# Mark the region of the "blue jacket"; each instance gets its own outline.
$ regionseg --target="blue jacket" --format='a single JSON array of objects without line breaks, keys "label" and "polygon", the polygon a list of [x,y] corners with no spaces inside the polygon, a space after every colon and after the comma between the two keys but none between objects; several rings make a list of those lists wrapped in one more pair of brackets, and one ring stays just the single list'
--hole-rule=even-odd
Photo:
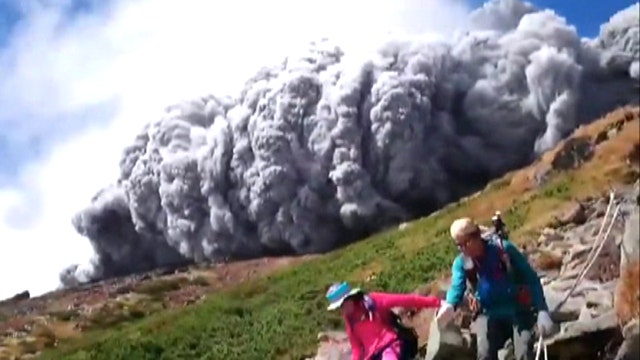
[{"label": "blue jacket", "polygon": [[[537,311],[548,311],[543,289],[536,271],[532,268],[524,255],[509,241],[505,239],[502,246],[510,259],[512,269],[511,276],[502,271],[497,270],[500,265],[500,248],[494,242],[487,242],[484,257],[479,262],[479,268],[475,269],[478,273],[478,283],[476,287],[475,296],[479,301],[485,314],[490,317],[503,318],[512,318],[523,310],[516,300],[517,285],[527,285],[530,291],[533,304]],[[455,307],[459,305],[463,299],[467,284],[463,257],[460,253],[453,262],[451,285],[447,293],[446,301]]]}]

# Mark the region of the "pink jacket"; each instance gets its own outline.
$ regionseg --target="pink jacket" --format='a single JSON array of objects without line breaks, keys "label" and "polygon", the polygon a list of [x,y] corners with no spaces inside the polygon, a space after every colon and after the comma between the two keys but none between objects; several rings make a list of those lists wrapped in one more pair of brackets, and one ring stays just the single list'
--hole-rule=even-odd
[{"label": "pink jacket", "polygon": [[[346,330],[352,349],[352,360],[365,360],[392,343],[397,339],[397,335],[389,321],[388,316],[388,311],[395,307],[414,309],[431,308],[438,308],[442,300],[434,296],[422,296],[415,294],[396,294],[371,292],[367,294],[375,303],[376,314],[374,314],[372,319],[365,317],[358,321],[345,319]],[[365,315],[366,311],[361,307],[356,315]]]}]

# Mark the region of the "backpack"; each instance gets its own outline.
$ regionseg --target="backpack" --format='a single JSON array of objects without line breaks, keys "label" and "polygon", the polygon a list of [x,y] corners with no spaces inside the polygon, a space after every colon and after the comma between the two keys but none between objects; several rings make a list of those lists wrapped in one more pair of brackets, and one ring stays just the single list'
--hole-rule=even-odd
[{"label": "backpack", "polygon": [[405,326],[402,322],[401,318],[393,311],[389,310],[389,316],[391,323],[396,331],[399,337],[402,341],[402,358],[407,359],[411,359],[415,358],[418,354],[418,336],[415,329]]},{"label": "backpack", "polygon": [[[516,276],[515,272],[513,268],[508,253],[504,250],[503,241],[506,236],[506,234],[503,229],[497,229],[496,225],[496,231],[482,238],[486,244],[496,245],[498,251],[498,255],[500,263],[500,268],[503,273],[505,273],[516,288],[516,300],[523,308],[528,309],[532,307],[532,299],[530,291],[527,286],[513,280]],[[473,294],[477,286],[478,280],[478,275],[477,266],[479,265],[474,262],[474,266],[469,269],[465,269],[465,276],[470,285],[470,292]],[[474,315],[478,315],[481,309],[477,308]]]},{"label": "backpack", "polygon": [[[511,263],[508,255],[504,249],[502,241],[502,238],[492,233],[491,235],[483,237],[485,244],[490,245],[495,245],[498,249],[498,255],[500,263],[500,267],[503,272],[507,273],[511,271]],[[465,273],[467,281],[470,283],[472,290],[475,290],[478,280],[478,274],[477,269],[478,265],[474,262],[473,267],[469,269],[465,268]]]},{"label": "backpack", "polygon": [[[402,343],[401,358],[404,359],[414,359],[418,354],[418,336],[416,332],[413,328],[408,327],[403,324],[401,318],[396,313],[391,310],[388,310],[387,314],[379,314],[384,319],[388,320],[398,336]],[[364,303],[365,307],[370,314],[377,312],[376,306],[374,300],[368,296],[364,296]]]}]

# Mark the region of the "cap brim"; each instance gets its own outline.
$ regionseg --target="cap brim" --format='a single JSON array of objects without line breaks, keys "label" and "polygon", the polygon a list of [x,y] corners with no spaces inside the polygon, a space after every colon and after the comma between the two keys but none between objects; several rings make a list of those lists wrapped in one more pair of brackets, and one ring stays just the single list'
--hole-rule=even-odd
[{"label": "cap brim", "polygon": [[332,311],[337,309],[342,305],[345,300],[352,296],[362,292],[363,291],[359,288],[354,288],[342,298],[330,304],[327,308],[328,311]]}]

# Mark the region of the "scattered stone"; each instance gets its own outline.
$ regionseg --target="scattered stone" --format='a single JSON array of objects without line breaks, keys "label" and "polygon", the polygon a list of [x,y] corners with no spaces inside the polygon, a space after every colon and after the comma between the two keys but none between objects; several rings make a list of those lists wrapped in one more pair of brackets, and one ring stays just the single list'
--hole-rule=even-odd
[{"label": "scattered stone", "polygon": [[564,240],[564,235],[559,231],[555,229],[551,228],[544,228],[541,233],[539,240],[538,238],[538,243],[541,244],[547,244],[551,242],[561,241]]},{"label": "scattered stone", "polygon": [[559,218],[559,220],[562,225],[572,224],[583,225],[587,220],[587,215],[584,206],[580,203],[574,203],[568,211]]},{"label": "scattered stone", "polygon": [[436,321],[432,321],[429,332],[429,339],[426,352],[425,360],[473,360],[475,357],[473,352],[469,343],[465,342],[461,329],[453,323],[441,330],[438,326]]},{"label": "scattered stone", "polygon": [[575,321],[563,324],[561,332],[549,339],[545,341],[549,354],[549,358],[562,360],[567,359],[597,359],[601,352],[616,335],[620,330],[617,324],[617,318],[615,312],[609,310],[609,312],[589,320],[581,321]]},{"label": "scattered stone", "polygon": [[582,164],[593,156],[594,152],[593,145],[589,137],[574,137],[568,139],[562,143],[561,147],[552,160],[552,167],[556,170],[567,170],[579,167]]},{"label": "scattered stone", "polygon": [[544,290],[548,306],[550,310],[550,314],[554,322],[565,322],[577,320],[579,316],[584,304],[583,300],[572,296],[559,308],[557,308],[560,303],[565,297],[565,292],[560,292],[554,291],[546,287]]},{"label": "scattered stone", "polygon": [[535,258],[535,264],[536,268],[542,271],[548,271],[562,268],[563,262],[563,258],[562,254],[555,251],[546,251],[544,250],[539,252]]},{"label": "scattered stone", "polygon": [[620,260],[621,266],[624,266],[631,260],[640,258],[640,212],[638,207],[636,205],[625,224],[624,235],[623,233],[621,244],[621,258]]},{"label": "scattered stone", "polygon": [[309,360],[351,360],[351,353],[350,344],[346,333],[342,331],[329,331],[327,332],[322,332],[318,334],[318,339],[320,343],[319,349],[317,355]]},{"label": "scattered stone", "polygon": [[577,321],[580,322],[588,321],[592,319],[592,316],[591,312],[588,307],[587,308],[586,306],[582,308]]},{"label": "scattered stone", "polygon": [[544,164],[544,166],[541,166],[538,170],[537,168],[535,172],[533,175],[533,182],[537,188],[541,187],[546,183],[548,179],[552,169],[550,165]]},{"label": "scattered stone", "polygon": [[591,292],[590,292],[585,295],[586,306],[590,308],[596,307],[602,309],[613,309],[613,295],[611,292],[603,290],[596,290]]}]

